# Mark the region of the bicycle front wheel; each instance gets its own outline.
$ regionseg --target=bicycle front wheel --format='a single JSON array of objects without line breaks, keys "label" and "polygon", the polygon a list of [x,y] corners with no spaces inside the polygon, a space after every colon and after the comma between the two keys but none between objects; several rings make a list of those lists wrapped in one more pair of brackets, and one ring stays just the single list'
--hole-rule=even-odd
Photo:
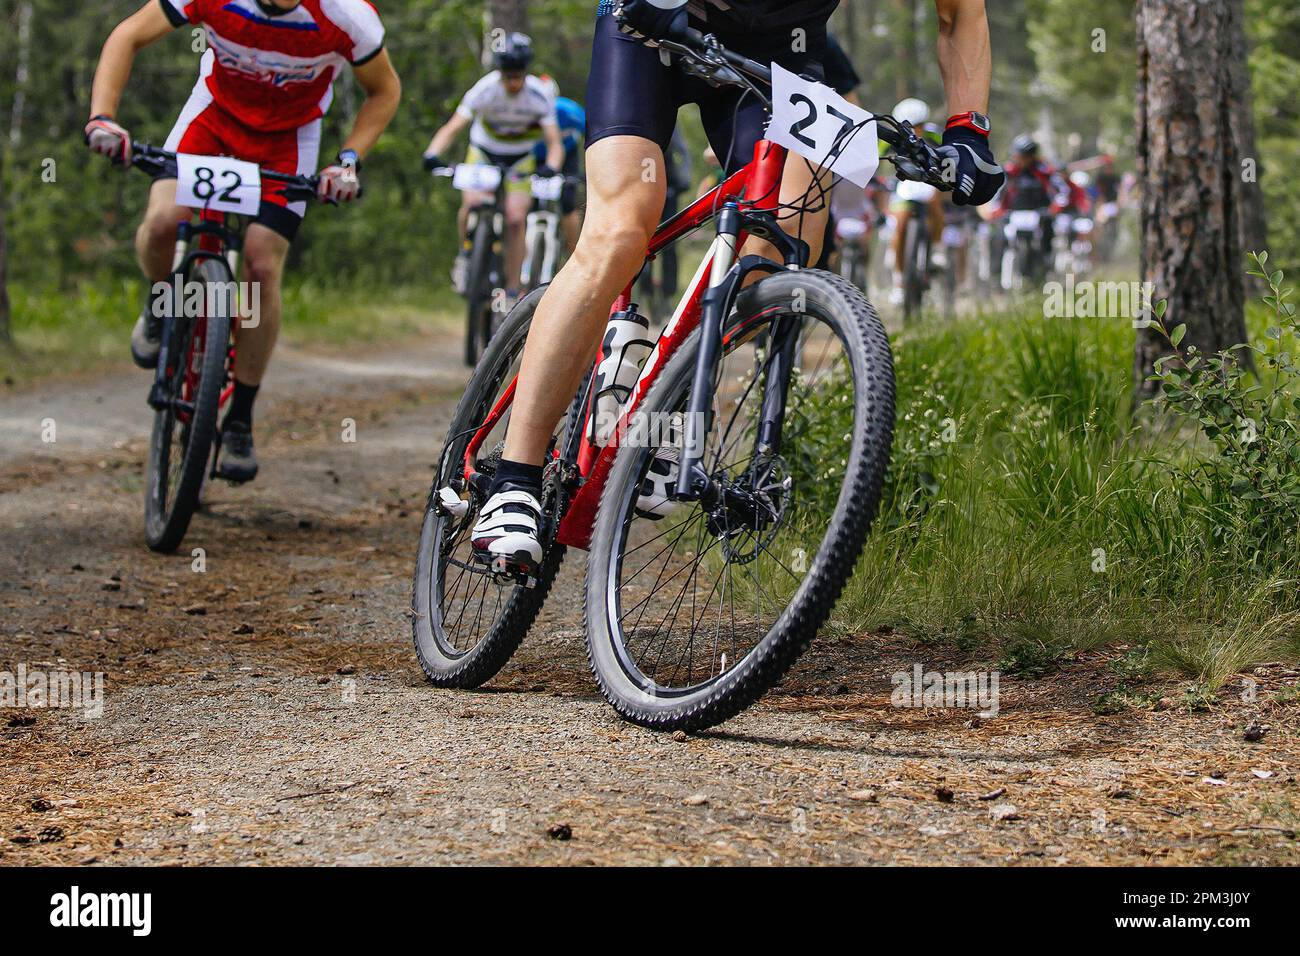
[{"label": "bicycle front wheel", "polygon": [[[588,564],[585,607],[589,660],[603,694],[625,719],[656,729],[700,729],[726,720],[756,700],[786,672],[825,622],[854,568],[877,509],[892,444],[894,381],[889,343],[876,313],[861,292],[831,273],[812,270],[772,275],[741,294],[725,336],[702,460],[716,494],[662,505],[676,479],[662,477],[677,430],[669,424],[688,407],[700,336],[698,330],[671,360],[641,406],[640,433],[661,438],[620,449],[603,492]],[[793,364],[786,385],[774,391],[784,399],[781,439],[772,446],[758,437],[769,380],[787,381],[777,370],[785,360]]]},{"label": "bicycle front wheel", "polygon": [[[171,338],[168,376],[169,406],[156,411],[151,437],[145,483],[145,530],[147,545],[154,551],[171,552],[181,543],[197,505],[215,439],[221,392],[226,383],[232,316],[227,312],[216,308],[199,317],[174,317]],[[202,259],[190,277],[208,287],[229,287],[230,273],[223,260]],[[205,294],[204,303],[228,303],[226,296]]]}]

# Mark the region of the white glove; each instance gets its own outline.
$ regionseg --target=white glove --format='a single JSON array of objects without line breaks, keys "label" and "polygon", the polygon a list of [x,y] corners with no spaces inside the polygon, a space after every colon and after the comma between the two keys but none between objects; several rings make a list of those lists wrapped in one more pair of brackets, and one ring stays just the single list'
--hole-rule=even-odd
[{"label": "white glove", "polygon": [[127,130],[106,116],[97,116],[89,121],[84,130],[85,140],[90,149],[113,160],[119,160],[128,168],[131,164],[131,138]]},{"label": "white glove", "polygon": [[360,192],[360,182],[354,153],[346,150],[336,163],[326,168],[320,173],[318,187],[318,199],[323,202],[345,203],[355,200]]}]

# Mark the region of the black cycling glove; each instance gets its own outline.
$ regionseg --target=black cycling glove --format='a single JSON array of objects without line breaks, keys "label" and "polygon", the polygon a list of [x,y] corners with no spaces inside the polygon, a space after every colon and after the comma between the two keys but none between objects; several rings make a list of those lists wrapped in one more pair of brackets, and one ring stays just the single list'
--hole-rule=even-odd
[{"label": "black cycling glove", "polygon": [[447,165],[436,153],[429,153],[424,155],[422,161],[423,169],[430,172],[436,169],[444,167]]},{"label": "black cycling glove", "polygon": [[548,165],[544,163],[538,165],[534,173],[534,175],[540,178],[551,178],[559,174],[558,172]]},{"label": "black cycling glove", "polygon": [[954,160],[956,180],[953,191],[953,202],[957,205],[980,206],[992,200],[1005,181],[1005,175],[1000,165],[995,160],[986,134],[964,126],[949,126],[944,133],[940,155]]},{"label": "black cycling glove", "polygon": [[[636,32],[651,40],[684,40],[689,24],[686,5],[687,0],[659,0],[658,4],[651,0],[620,0],[613,12],[623,32]],[[677,2],[676,6],[665,6]]]}]

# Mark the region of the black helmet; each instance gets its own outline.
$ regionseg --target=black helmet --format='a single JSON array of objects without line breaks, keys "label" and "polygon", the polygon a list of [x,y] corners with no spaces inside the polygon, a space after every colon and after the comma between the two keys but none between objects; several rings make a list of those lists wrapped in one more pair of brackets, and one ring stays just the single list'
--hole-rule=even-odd
[{"label": "black helmet", "polygon": [[520,31],[507,34],[500,42],[500,46],[494,51],[494,66],[500,71],[517,71],[526,70],[532,62],[533,56],[533,51],[530,37]]},{"label": "black helmet", "polygon": [[1028,134],[1021,134],[1014,139],[1012,146],[1013,152],[1017,154],[1035,155],[1039,152],[1039,147],[1036,141]]}]

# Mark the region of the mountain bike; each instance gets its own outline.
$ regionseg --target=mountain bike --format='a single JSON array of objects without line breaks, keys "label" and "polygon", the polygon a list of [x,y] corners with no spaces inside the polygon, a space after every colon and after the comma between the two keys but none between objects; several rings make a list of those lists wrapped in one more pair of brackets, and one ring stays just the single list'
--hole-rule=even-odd
[{"label": "mountain bike", "polygon": [[560,233],[561,218],[561,195],[565,186],[576,185],[582,181],[578,176],[558,175],[553,177],[532,177],[531,188],[534,202],[526,220],[525,233],[525,256],[521,267],[520,290],[525,293],[549,282],[553,277],[560,263],[563,245]]},{"label": "mountain bike", "polygon": [[930,289],[933,260],[931,244],[930,205],[934,193],[932,183],[912,181],[899,183],[895,197],[904,202],[910,211],[903,238],[903,320],[909,323],[919,315],[926,292]]},{"label": "mountain bike", "polygon": [[[548,594],[567,547],[589,550],[584,601],[588,658],[601,692],[623,718],[649,727],[698,729],[724,721],[756,700],[788,670],[826,620],[855,564],[875,515],[892,445],[895,385],[889,344],[879,317],[862,292],[834,274],[806,268],[809,246],[782,229],[778,199],[787,150],[771,140],[759,140],[750,163],[658,228],[646,253],[650,256],[712,221],[714,240],[616,412],[613,428],[599,427],[605,397],[594,365],[555,431],[544,471],[542,534],[546,557],[533,574],[473,558],[469,537],[504,445],[521,353],[542,289],[521,298],[484,354],[453,417],[421,526],[412,594],[412,631],[417,657],[428,679],[439,687],[476,688],[497,673],[517,648]],[[678,65],[714,82],[742,86],[771,108],[769,69],[695,32],[688,43],[660,42]],[[890,159],[909,177],[942,183],[936,149],[891,116],[875,116],[879,137],[894,146]],[[761,236],[778,250],[780,261],[737,253],[748,235]],[[611,321],[631,312],[631,284],[611,307]],[[842,146],[864,125],[846,126],[833,145]]]},{"label": "mountain bike", "polygon": [[[464,163],[432,170],[433,176],[451,178],[456,189],[466,192],[491,193],[492,199],[472,207],[468,214],[465,243],[468,259],[462,293],[466,300],[466,328],[464,362],[473,367],[486,348],[498,323],[493,319],[497,312],[497,291],[505,286],[504,266],[506,194],[510,183],[520,181],[530,174],[515,171],[513,159],[510,163]],[[538,234],[535,228],[531,238],[536,239]],[[530,241],[525,249],[533,249]],[[555,199],[559,199],[557,186]]]},{"label": "mountain bike", "polygon": [[1011,211],[1007,217],[1004,232],[1006,241],[1002,258],[1001,283],[1003,289],[1010,292],[1036,288],[1045,280],[1049,269],[1052,238],[1050,214],[1047,209],[1022,209]]},{"label": "mountain bike", "polygon": [[[200,187],[207,182],[206,200],[185,202],[178,189],[178,203],[198,209],[198,219],[179,223],[171,283],[176,292],[162,326],[161,347],[147,403],[155,412],[146,469],[145,494],[145,536],[150,549],[170,553],[181,543],[197,505],[205,478],[216,476],[220,451],[219,411],[232,394],[238,319],[241,312],[235,278],[242,248],[243,218],[212,208],[242,189],[260,198],[260,179],[283,184],[280,193],[292,201],[315,199],[318,181],[316,176],[286,174],[233,162],[223,157],[188,157],[197,166]],[[143,143],[132,143],[133,166],[153,177],[178,175],[178,155]]]}]

